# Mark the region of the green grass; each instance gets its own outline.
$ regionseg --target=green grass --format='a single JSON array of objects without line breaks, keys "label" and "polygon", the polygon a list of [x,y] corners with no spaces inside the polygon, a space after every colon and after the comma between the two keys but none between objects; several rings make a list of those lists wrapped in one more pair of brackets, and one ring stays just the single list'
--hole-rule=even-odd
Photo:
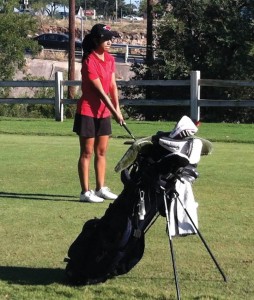
[{"label": "green grass", "polygon": [[[74,136],[76,135],[72,132],[73,120],[68,119],[63,122],[57,122],[53,120],[45,119],[28,119],[8,118],[0,117],[0,133],[27,135],[39,135],[68,136]],[[214,141],[244,143],[254,143],[254,124],[211,123],[201,123],[199,130],[198,135],[204,138],[209,138],[209,140]],[[136,138],[152,135],[159,131],[171,131],[175,123],[176,122],[157,122],[139,121],[127,120],[127,126]],[[120,126],[113,121],[112,123],[113,137],[130,139],[130,137],[123,127]]]},{"label": "green grass", "polygon": [[[176,299],[176,294],[167,236],[165,232],[165,218],[159,218],[147,234],[145,255],[138,265],[127,274],[98,285],[81,287],[70,287],[64,281],[64,265],[63,260],[70,245],[80,231],[85,220],[103,215],[110,201],[98,205],[79,203],[78,196],[80,191],[76,167],[79,149],[77,139],[72,132],[72,120],[60,123],[49,120],[34,120],[0,119],[0,164],[1,168],[0,183],[0,251],[1,255],[0,274],[0,299],[73,299],[96,300],[121,299],[125,300],[144,299],[152,300],[167,299]],[[219,273],[199,238],[195,236],[173,239],[176,255],[182,299],[209,300],[221,299],[226,300],[254,299],[253,236],[254,214],[253,209],[254,155],[254,144],[253,125],[223,124],[201,124],[199,135],[215,141],[213,154],[202,158],[198,168],[200,176],[193,187],[198,204],[199,227],[213,253],[228,277],[228,283],[224,283]],[[128,147],[122,143],[129,137],[123,129],[113,123],[113,137],[110,141],[108,154],[107,177],[108,185],[118,193],[123,189],[119,174],[114,173],[113,168]],[[128,126],[136,137],[154,134],[158,130],[170,130],[174,123],[128,121]],[[91,180],[94,186],[94,176]]]}]

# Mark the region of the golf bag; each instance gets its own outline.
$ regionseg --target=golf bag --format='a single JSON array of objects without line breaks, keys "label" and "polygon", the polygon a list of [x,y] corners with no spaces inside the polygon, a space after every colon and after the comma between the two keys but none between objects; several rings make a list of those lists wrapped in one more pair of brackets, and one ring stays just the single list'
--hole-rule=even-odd
[{"label": "golf bag", "polygon": [[170,132],[159,132],[153,136],[135,141],[114,169],[121,174],[121,179],[124,186],[123,190],[116,200],[110,204],[102,218],[88,220],[84,225],[82,231],[71,245],[68,251],[66,274],[68,281],[73,284],[93,284],[105,281],[110,278],[127,273],[141,260],[145,247],[145,234],[160,214],[165,218],[165,198],[170,208],[170,216],[172,220],[170,230],[171,236],[180,235],[195,234],[196,230],[184,212],[175,201],[175,197],[180,197],[186,206],[190,207],[192,218],[197,226],[197,206],[192,191],[191,185],[198,176],[196,167],[201,155],[212,151],[210,142],[192,136],[197,129],[192,122],[192,130],[186,131],[184,138],[179,136],[179,132],[174,136],[175,129]]}]

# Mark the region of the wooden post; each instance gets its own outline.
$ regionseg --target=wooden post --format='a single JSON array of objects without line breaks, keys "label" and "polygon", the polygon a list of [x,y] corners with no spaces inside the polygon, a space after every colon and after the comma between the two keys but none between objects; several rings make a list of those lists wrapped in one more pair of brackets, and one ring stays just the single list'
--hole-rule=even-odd
[{"label": "wooden post", "polygon": [[200,107],[198,103],[198,102],[200,99],[200,87],[199,83],[200,75],[200,71],[191,71],[191,76],[190,81],[191,87],[190,85],[191,93],[190,114],[192,120],[195,122],[200,120]]},{"label": "wooden post", "polygon": [[154,57],[153,48],[153,21],[154,15],[153,17],[154,10],[153,12],[154,1],[152,0],[147,0],[147,39],[146,58],[146,62],[148,65],[149,66],[153,64]]},{"label": "wooden post", "polygon": [[[69,0],[69,55],[68,60],[69,64],[68,67],[68,80],[75,80],[75,0]],[[69,86],[68,89],[68,96],[70,99],[74,99],[75,93],[75,89],[73,86]]]},{"label": "wooden post", "polygon": [[63,79],[63,73],[61,72],[56,72],[55,75],[55,120],[58,121],[63,121],[63,114],[64,112],[62,100],[63,98],[63,90],[61,82]]}]

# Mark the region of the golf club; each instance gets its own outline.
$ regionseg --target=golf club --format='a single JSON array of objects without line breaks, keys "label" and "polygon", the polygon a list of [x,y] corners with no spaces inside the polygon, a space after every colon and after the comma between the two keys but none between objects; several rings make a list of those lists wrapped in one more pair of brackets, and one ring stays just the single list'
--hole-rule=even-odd
[{"label": "golf club", "polygon": [[120,125],[124,127],[124,128],[132,138],[135,142],[136,140],[136,138],[134,136],[128,128],[126,124],[127,123],[123,123]]}]

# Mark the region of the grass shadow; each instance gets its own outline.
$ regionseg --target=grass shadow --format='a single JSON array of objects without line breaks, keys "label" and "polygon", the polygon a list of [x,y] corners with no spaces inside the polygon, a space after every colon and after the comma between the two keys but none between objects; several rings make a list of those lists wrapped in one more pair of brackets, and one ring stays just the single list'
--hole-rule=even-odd
[{"label": "grass shadow", "polygon": [[54,283],[59,283],[64,284],[65,278],[64,274],[64,270],[59,268],[54,269],[52,268],[38,268],[20,267],[4,266],[0,266],[0,280],[5,281],[11,284],[30,285],[48,285]]},{"label": "grass shadow", "polygon": [[20,199],[25,200],[23,199],[32,200],[53,201],[72,201],[72,202],[76,200],[78,203],[77,196],[63,195],[44,194],[37,193],[39,194],[33,193],[20,193],[4,192],[0,192],[0,198],[3,198],[18,199],[16,200]]}]

